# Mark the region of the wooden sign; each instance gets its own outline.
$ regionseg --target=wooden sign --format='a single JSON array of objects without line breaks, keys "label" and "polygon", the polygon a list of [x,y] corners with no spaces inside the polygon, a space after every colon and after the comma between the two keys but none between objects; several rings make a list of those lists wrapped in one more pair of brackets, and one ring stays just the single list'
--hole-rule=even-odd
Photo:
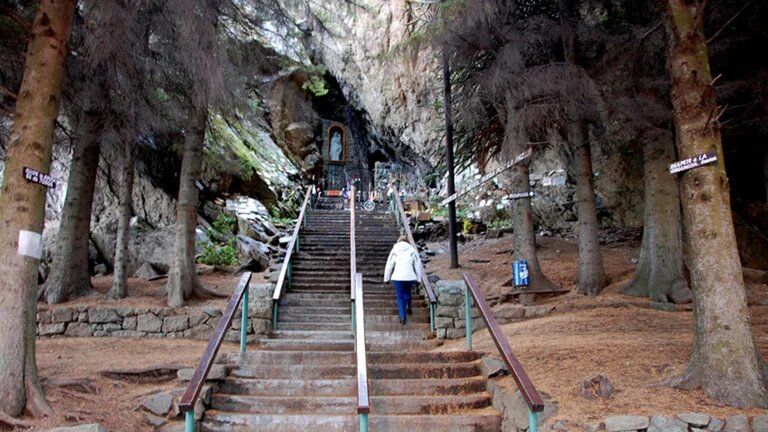
[{"label": "wooden sign", "polygon": [[526,198],[530,198],[534,197],[534,192],[532,191],[528,191],[530,192],[521,192],[509,194],[507,197],[509,199],[514,200]]},{"label": "wooden sign", "polygon": [[712,151],[689,158],[670,164],[669,168],[670,174],[675,174],[699,167],[705,165],[713,163],[717,161],[717,156],[716,152]]},{"label": "wooden sign", "polygon": [[500,174],[526,159],[532,156],[533,152],[531,148],[528,148],[527,150],[521,153],[509,162],[507,165],[500,167],[493,171],[483,176],[477,183],[472,186],[467,188],[460,192],[455,193],[444,199],[440,204],[444,206],[467,194]]},{"label": "wooden sign", "polygon": [[28,167],[24,167],[23,172],[24,177],[28,182],[35,183],[39,184],[48,188],[55,188],[56,183],[53,177],[48,174],[42,173],[34,169]]}]

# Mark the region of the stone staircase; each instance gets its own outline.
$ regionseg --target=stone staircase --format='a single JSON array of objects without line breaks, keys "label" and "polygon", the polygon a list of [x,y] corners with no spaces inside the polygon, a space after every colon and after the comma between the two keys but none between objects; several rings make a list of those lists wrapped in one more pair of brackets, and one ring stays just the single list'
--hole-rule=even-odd
[{"label": "stone staircase", "polygon": [[[277,330],[261,342],[260,349],[224,357],[229,374],[212,399],[201,425],[204,431],[357,431],[354,338],[351,330],[349,256],[349,211],[341,210],[340,198],[320,198],[316,209],[310,212],[307,226],[302,231],[300,248],[293,265],[291,286],[280,302]],[[430,338],[428,305],[420,294],[414,294],[413,311],[406,326],[399,323],[394,290],[382,282],[384,266],[390,249],[399,234],[394,221],[380,209],[368,212],[359,209],[356,227],[357,271],[364,274],[364,293],[372,431],[499,431],[501,415],[492,408],[479,356],[472,352],[431,352],[440,342]]]}]

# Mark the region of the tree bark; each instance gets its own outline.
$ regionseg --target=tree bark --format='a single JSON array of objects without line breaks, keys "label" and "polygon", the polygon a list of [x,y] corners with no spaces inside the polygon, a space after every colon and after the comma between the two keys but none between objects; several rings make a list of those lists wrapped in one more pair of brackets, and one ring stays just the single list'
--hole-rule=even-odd
[{"label": "tree bark", "polygon": [[[446,136],[446,153],[447,177],[447,192],[448,196],[452,196],[455,192],[454,152],[453,131],[452,106],[452,95],[451,88],[450,67],[447,50],[443,47],[442,54],[442,61],[443,83]],[[449,236],[450,268],[459,268],[457,241],[457,228],[456,199],[448,204],[449,228]]]},{"label": "tree bark", "polygon": [[204,140],[207,120],[207,109],[203,109],[196,112],[192,121],[192,128],[185,134],[177,209],[177,217],[174,236],[173,258],[166,287],[169,307],[177,307],[183,305],[187,299],[191,297],[193,293],[205,294],[204,289],[200,283],[196,273],[195,252],[195,231],[197,224],[197,209],[199,192],[195,184],[201,173]]},{"label": "tree bark", "polygon": [[582,125],[576,125],[572,130],[571,136],[572,144],[575,148],[575,164],[577,179],[576,194],[579,224],[578,230],[579,234],[579,280],[577,288],[577,292],[584,295],[595,296],[606,286],[608,281],[604,271],[599,241],[599,227],[597,214],[590,146],[586,141],[585,132]]},{"label": "tree bark", "polygon": [[36,309],[38,259],[18,254],[19,233],[23,230],[41,233],[44,221],[46,188],[22,179],[23,167],[29,167],[47,173],[50,169],[55,122],[59,107],[64,65],[74,9],[74,1],[41,0],[33,24],[23,78],[16,106],[13,126],[8,142],[5,172],[0,197],[0,273],[0,328],[0,409],[9,416],[19,416],[26,407],[35,416],[50,412],[38,380],[35,362],[35,317]]},{"label": "tree bark", "polygon": [[632,279],[621,290],[626,294],[641,297],[649,297],[653,300],[659,302],[687,303],[691,301],[692,295],[683,273],[682,234],[679,192],[676,181],[668,172],[668,165],[674,161],[675,154],[672,134],[665,130],[659,130],[647,137],[647,142],[643,145],[644,168],[644,229],[640,257],[637,269]]},{"label": "tree bark", "polygon": [[51,271],[45,286],[45,298],[48,304],[58,304],[89,293],[92,289],[89,266],[89,240],[91,213],[99,158],[99,141],[103,122],[99,121],[100,113],[89,110],[81,114],[80,125],[80,136],[74,147],[68,180],[67,192],[62,212],[60,227],[56,241],[56,252],[53,258]]},{"label": "tree bark", "polygon": [[[514,248],[513,259],[518,260],[527,260],[530,286],[538,290],[556,290],[558,287],[545,276],[541,270],[536,249],[532,209],[530,198],[524,198],[513,201],[514,235]],[[511,185],[513,193],[524,192],[530,192],[529,164],[525,162],[513,167]]]},{"label": "tree bark", "polygon": [[113,285],[107,296],[114,299],[120,299],[128,296],[127,278],[128,279],[127,269],[129,257],[128,252],[130,240],[130,221],[132,214],[132,199],[134,175],[135,143],[131,140],[125,140],[123,147],[123,161],[121,177],[121,181],[119,187],[119,204],[118,225],[114,263],[114,272]]},{"label": "tree bark", "polygon": [[667,29],[669,33],[669,61],[678,155],[682,159],[715,150],[719,162],[683,172],[679,177],[685,237],[689,253],[688,259],[694,296],[694,338],[691,358],[686,372],[672,383],[686,388],[701,387],[709,397],[737,407],[768,405],[768,396],[761,361],[751,332],[742,269],[738,254],[730,204],[728,180],[726,176],[720,131],[717,119],[718,112],[705,39],[702,30],[703,3],[680,0],[667,0]]},{"label": "tree bark", "polygon": [[[578,293],[591,296],[596,296],[606,286],[608,281],[604,271],[599,242],[599,232],[593,176],[590,145],[587,139],[586,132],[587,125],[581,119],[575,118],[569,132],[569,138],[575,154],[575,165],[577,181],[576,194],[579,224],[579,280],[577,288]],[[572,0],[560,0],[560,7],[562,18],[562,34],[564,54],[566,63],[577,66],[575,38],[575,16],[576,2]]]}]

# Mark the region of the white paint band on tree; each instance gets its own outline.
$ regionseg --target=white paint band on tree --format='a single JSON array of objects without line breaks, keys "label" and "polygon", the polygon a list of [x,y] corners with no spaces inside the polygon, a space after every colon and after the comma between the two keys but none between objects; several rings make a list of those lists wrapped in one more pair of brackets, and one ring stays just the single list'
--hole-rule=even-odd
[{"label": "white paint band on tree", "polygon": [[533,155],[533,151],[530,147],[517,156],[505,166],[500,167],[492,172],[485,175],[475,184],[467,188],[460,192],[457,192],[446,198],[440,203],[443,207],[454,201],[460,197],[465,195],[507,170],[518,164]]},{"label": "white paint band on tree", "polygon": [[37,260],[41,259],[43,245],[41,233],[31,232],[33,231],[19,230],[18,249],[18,255],[26,256]]},{"label": "white paint band on tree", "polygon": [[529,191],[527,192],[519,192],[510,194],[506,197],[509,199],[514,200],[526,198],[530,198],[534,197],[534,193],[533,191]]}]

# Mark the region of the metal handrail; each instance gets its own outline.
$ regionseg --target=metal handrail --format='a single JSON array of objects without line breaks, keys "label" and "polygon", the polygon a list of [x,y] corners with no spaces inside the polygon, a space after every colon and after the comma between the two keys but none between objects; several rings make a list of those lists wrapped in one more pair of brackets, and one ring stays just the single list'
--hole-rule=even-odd
[{"label": "metal handrail", "polygon": [[286,254],[282,265],[272,298],[273,300],[273,314],[272,327],[275,331],[277,328],[279,302],[283,293],[283,288],[287,278],[289,287],[290,285],[291,277],[292,261],[294,249],[298,252],[300,247],[299,235],[303,224],[307,215],[307,208],[312,196],[315,192],[314,186],[308,186],[304,200],[291,238],[286,250]]},{"label": "metal handrail", "polygon": [[240,279],[235,291],[232,295],[222,317],[219,321],[202,357],[178,405],[181,412],[185,412],[185,432],[194,432],[195,428],[194,421],[194,406],[225,337],[227,331],[230,327],[238,306],[242,302],[242,318],[240,351],[245,353],[248,312],[248,287],[252,276],[251,272],[246,272]]},{"label": "metal handrail", "polygon": [[356,222],[355,197],[355,187],[352,186],[349,198],[350,220],[350,295],[351,301],[355,301],[356,293],[355,289],[356,267],[356,231],[355,226]]},{"label": "metal handrail", "polygon": [[464,273],[463,277],[466,283],[465,294],[465,324],[468,350],[472,350],[472,341],[471,337],[472,331],[471,302],[470,295],[474,300],[497,348],[509,370],[529,408],[529,432],[536,432],[538,421],[538,413],[543,411],[544,404],[540,394],[531,381],[520,362],[513,353],[509,344],[493,314],[491,309],[485,300],[475,279],[468,273]]},{"label": "metal handrail", "polygon": [[359,418],[359,432],[367,432],[368,428],[368,416],[370,412],[370,405],[368,388],[367,365],[367,361],[365,341],[365,325],[363,295],[363,277],[360,272],[355,275],[356,281],[355,286],[356,296],[355,307],[356,311],[355,328],[355,342],[357,373],[357,411]]},{"label": "metal handrail", "polygon": [[[418,252],[418,247],[414,240],[409,223],[409,219],[406,215],[399,197],[399,191],[393,190],[390,194],[390,198],[397,209],[395,213],[399,224],[402,225],[404,231],[412,247]],[[424,287],[429,302],[430,314],[430,327],[431,331],[435,332],[435,321],[434,317],[435,313],[435,308],[437,304],[437,300],[431,285],[420,261],[418,262],[421,267],[421,282]]]}]

